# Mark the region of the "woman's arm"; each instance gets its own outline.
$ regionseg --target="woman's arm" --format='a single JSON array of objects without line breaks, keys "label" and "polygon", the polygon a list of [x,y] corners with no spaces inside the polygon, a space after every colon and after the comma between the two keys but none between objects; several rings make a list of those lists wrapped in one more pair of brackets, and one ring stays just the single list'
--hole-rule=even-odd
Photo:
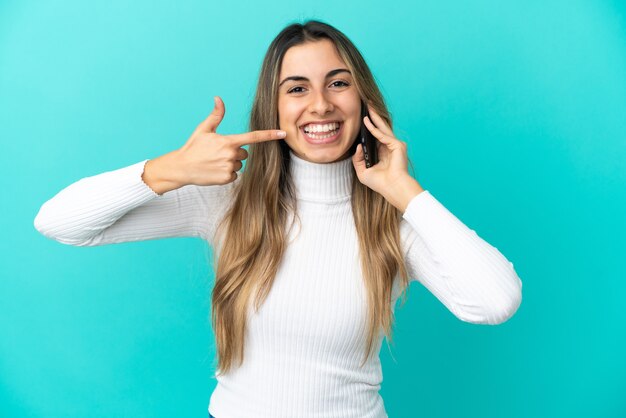
[{"label": "woman's arm", "polygon": [[475,231],[464,224],[426,190],[417,195],[409,202],[403,215],[402,229],[408,244],[405,256],[406,265],[411,279],[419,281],[445,305],[455,316],[464,321],[479,324],[500,324],[512,317],[522,302],[522,283],[515,271],[512,263],[494,247],[478,236]]},{"label": "woman's arm", "polygon": [[143,181],[144,168],[149,160],[145,160],[125,167],[82,179],[68,186],[42,205],[34,220],[34,226],[42,235],[65,244],[79,246],[89,246],[172,237],[202,237],[212,245],[215,228],[230,201],[232,189],[237,180],[228,184],[207,186],[187,185],[174,189],[165,182],[156,183],[158,176],[154,176],[153,184],[171,188],[160,196]]}]

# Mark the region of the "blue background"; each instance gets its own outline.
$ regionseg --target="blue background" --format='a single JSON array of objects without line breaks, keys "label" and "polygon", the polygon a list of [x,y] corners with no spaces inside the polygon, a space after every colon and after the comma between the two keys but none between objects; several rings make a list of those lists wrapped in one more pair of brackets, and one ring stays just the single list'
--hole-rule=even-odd
[{"label": "blue background", "polygon": [[0,4],[0,176],[2,183],[0,290],[0,417],[204,417],[215,380],[211,379],[214,349],[208,313],[213,275],[207,264],[210,248],[198,238],[177,238],[85,248],[67,246],[42,237],[32,225],[42,203],[76,180],[159,156],[182,146],[198,123],[213,109],[212,96],[221,95],[227,110],[218,133],[244,133],[261,61],[270,42],[285,25],[319,17],[343,31],[363,52],[393,113],[395,136],[408,142],[416,178],[453,213],[511,260],[523,282],[523,303],[514,317],[498,327],[460,322],[420,284],[412,284],[408,302],[398,309],[392,352],[383,344],[383,397],[390,417],[626,417],[625,218],[626,186],[626,7],[619,1],[410,1],[365,3],[361,1],[268,2],[31,1],[3,0]]}]

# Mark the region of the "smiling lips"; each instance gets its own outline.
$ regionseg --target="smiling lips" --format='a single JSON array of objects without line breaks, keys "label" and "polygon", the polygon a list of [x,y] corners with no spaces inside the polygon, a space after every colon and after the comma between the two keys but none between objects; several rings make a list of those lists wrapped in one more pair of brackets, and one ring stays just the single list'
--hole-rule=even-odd
[{"label": "smiling lips", "polygon": [[338,126],[340,127],[326,131],[317,128],[319,132],[311,132],[307,133],[304,128],[312,126],[316,127],[321,125],[314,125],[308,124],[303,127],[299,128],[308,143],[315,144],[326,144],[331,143],[338,139],[342,131],[343,123],[339,121]]}]

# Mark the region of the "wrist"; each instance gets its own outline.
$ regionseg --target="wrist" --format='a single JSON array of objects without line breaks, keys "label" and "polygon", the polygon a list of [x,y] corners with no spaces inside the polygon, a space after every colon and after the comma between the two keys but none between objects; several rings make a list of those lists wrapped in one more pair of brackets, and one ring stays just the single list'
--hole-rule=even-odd
[{"label": "wrist", "polygon": [[387,200],[401,212],[404,213],[408,205],[413,198],[425,190],[417,181],[409,175],[394,182],[388,189],[384,196]]},{"label": "wrist", "polygon": [[142,175],[142,179],[156,194],[161,195],[172,190],[182,187],[184,184],[181,180],[177,162],[177,156],[175,151],[150,160],[146,162]]}]

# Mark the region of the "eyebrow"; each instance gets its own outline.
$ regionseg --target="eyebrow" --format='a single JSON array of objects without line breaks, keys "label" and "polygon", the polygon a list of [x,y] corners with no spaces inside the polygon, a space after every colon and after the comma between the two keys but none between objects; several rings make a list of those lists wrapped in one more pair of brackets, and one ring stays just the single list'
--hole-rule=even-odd
[{"label": "eyebrow", "polygon": [[[303,76],[290,76],[283,79],[279,84],[279,88],[284,83],[287,81],[291,80],[298,81],[310,81],[309,79]],[[326,75],[326,78],[329,78],[339,73],[346,72],[350,75],[352,73],[348,70],[343,68],[340,68],[329,71]]]}]

